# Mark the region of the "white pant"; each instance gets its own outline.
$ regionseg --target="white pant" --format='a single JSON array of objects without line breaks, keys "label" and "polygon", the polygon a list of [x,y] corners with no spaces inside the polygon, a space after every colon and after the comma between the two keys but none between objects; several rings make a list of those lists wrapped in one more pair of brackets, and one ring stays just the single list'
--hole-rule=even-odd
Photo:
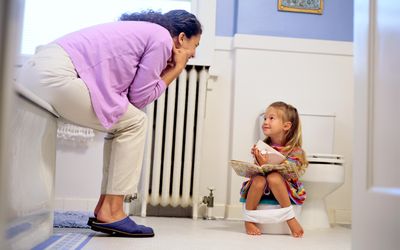
[{"label": "white pant", "polygon": [[124,195],[132,194],[137,192],[137,187],[141,171],[147,127],[147,118],[145,113],[130,104],[126,112],[112,128],[106,129],[102,126],[95,113],[92,106],[89,92],[84,82],[79,78],[69,57],[61,47],[55,44],[51,44],[40,48],[37,52],[24,66],[18,79],[18,83],[28,88],[35,94],[51,105],[59,114],[63,118],[75,124],[107,133],[104,144],[103,157],[103,176],[101,188],[101,194]]}]

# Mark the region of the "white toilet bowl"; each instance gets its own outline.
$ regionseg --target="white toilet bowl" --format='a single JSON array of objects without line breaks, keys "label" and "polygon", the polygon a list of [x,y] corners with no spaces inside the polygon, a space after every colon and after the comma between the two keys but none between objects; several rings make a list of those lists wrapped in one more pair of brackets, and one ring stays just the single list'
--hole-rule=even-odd
[{"label": "white toilet bowl", "polygon": [[303,205],[301,217],[301,222],[304,228],[310,229],[325,228],[329,228],[330,226],[328,215],[325,203],[325,197],[334,191],[344,183],[344,162],[343,157],[339,155],[323,154],[314,154],[308,156],[309,165],[304,175],[300,179],[304,184],[307,194],[307,198]]}]

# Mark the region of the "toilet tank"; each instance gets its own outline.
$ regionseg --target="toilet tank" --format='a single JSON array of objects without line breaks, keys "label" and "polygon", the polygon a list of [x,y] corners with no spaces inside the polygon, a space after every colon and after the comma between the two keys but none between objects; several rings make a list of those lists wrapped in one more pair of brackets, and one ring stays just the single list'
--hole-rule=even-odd
[{"label": "toilet tank", "polygon": [[302,127],[303,148],[307,155],[314,154],[332,154],[334,146],[335,115],[306,114],[305,114],[300,114],[300,116]]},{"label": "toilet tank", "polygon": [[[300,114],[300,118],[302,126],[302,130],[303,148],[307,155],[316,154],[333,154],[334,140],[334,131],[335,115],[325,114]],[[259,139],[263,140],[265,137],[262,130],[262,125],[264,121],[264,114],[262,113],[259,117]]]}]

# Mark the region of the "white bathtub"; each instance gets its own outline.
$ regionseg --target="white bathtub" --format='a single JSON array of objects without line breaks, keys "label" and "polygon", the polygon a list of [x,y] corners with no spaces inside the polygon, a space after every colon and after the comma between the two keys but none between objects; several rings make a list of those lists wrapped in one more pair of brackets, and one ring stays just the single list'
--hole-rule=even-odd
[{"label": "white bathtub", "polygon": [[44,102],[22,87],[17,86],[12,113],[7,152],[8,158],[7,184],[6,193],[8,194],[7,201],[1,201],[7,203],[6,216],[7,225],[6,228],[6,240],[12,249],[29,249],[48,238],[52,233],[53,223],[54,189],[56,150],[57,113],[53,110],[51,106]]}]

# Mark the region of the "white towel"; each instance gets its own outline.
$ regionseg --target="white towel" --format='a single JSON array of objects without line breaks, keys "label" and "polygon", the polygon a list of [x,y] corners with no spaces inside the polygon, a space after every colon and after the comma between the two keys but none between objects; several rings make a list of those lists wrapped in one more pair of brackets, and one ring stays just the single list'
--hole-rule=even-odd
[{"label": "white towel", "polygon": [[293,206],[288,206],[290,207],[272,209],[256,210],[248,210],[244,209],[243,212],[245,222],[246,221],[257,223],[278,223],[286,221],[294,217],[295,217],[295,213],[293,209]]},{"label": "white towel", "polygon": [[57,134],[57,138],[68,141],[72,141],[80,143],[86,143],[92,141],[95,135],[93,129],[79,126],[59,121],[58,124]]}]

